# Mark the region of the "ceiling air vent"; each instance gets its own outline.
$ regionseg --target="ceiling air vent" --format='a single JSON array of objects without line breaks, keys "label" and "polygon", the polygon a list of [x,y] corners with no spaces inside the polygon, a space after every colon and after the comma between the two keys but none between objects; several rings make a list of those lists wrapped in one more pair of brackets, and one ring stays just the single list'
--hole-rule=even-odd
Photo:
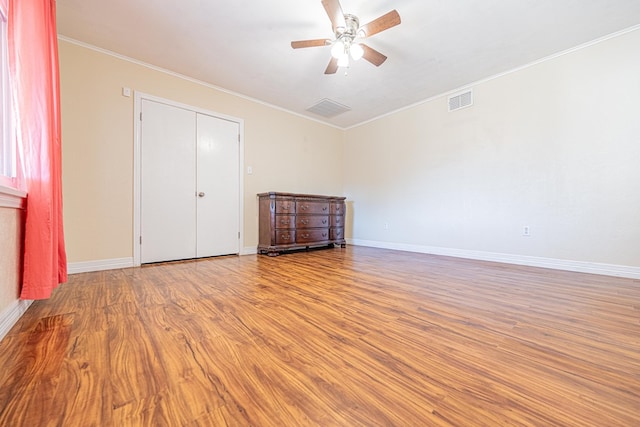
[{"label": "ceiling air vent", "polygon": [[448,110],[449,112],[471,106],[473,103],[473,98],[472,90],[467,91],[453,95],[448,97]]},{"label": "ceiling air vent", "polygon": [[331,100],[325,98],[321,100],[317,103],[306,110],[318,115],[328,118],[336,116],[343,113],[351,110],[351,108]]}]

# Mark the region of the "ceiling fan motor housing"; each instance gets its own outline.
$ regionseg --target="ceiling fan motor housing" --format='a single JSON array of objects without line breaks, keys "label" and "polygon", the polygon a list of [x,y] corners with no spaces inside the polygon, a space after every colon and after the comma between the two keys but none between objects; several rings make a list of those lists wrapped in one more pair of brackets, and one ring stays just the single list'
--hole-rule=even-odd
[{"label": "ceiling fan motor housing", "polygon": [[344,14],[345,23],[345,27],[336,27],[335,32],[336,40],[349,40],[351,43],[358,35],[359,23],[359,19],[355,15],[349,14]]}]

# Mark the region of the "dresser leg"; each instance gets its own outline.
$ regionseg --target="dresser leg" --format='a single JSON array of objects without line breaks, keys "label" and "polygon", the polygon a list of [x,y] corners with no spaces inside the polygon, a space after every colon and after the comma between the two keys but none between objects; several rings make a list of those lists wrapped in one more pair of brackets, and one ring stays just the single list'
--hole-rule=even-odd
[{"label": "dresser leg", "polygon": [[268,256],[273,257],[278,256],[279,254],[279,252],[271,251],[270,250],[267,254]]}]

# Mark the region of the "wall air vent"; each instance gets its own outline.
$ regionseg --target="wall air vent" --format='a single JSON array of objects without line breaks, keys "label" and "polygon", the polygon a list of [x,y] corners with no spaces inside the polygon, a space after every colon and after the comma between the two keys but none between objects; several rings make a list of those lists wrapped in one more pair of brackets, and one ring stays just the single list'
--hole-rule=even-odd
[{"label": "wall air vent", "polygon": [[467,91],[452,95],[448,97],[448,111],[450,112],[467,107],[473,105],[473,95],[472,90],[467,90]]},{"label": "wall air vent", "polygon": [[321,100],[306,110],[318,115],[328,118],[330,118],[351,110],[351,108],[326,98]]}]

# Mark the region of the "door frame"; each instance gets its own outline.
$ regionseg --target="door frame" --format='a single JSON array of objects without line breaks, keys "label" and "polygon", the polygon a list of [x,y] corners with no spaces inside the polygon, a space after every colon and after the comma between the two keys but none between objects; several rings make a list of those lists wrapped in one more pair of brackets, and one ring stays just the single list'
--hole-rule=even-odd
[{"label": "door frame", "polygon": [[[244,120],[239,118],[181,103],[141,92],[134,91],[134,128],[133,179],[133,266],[137,267],[141,266],[141,188],[142,184],[141,173],[142,128],[141,123],[142,101],[146,100],[156,102],[233,122],[238,123],[239,133],[239,174],[238,178],[239,188],[239,210],[239,227],[238,252],[240,256],[243,250],[244,230],[244,196],[243,192],[244,186],[243,180],[244,162]],[[166,203],[172,203],[169,199]]]}]

